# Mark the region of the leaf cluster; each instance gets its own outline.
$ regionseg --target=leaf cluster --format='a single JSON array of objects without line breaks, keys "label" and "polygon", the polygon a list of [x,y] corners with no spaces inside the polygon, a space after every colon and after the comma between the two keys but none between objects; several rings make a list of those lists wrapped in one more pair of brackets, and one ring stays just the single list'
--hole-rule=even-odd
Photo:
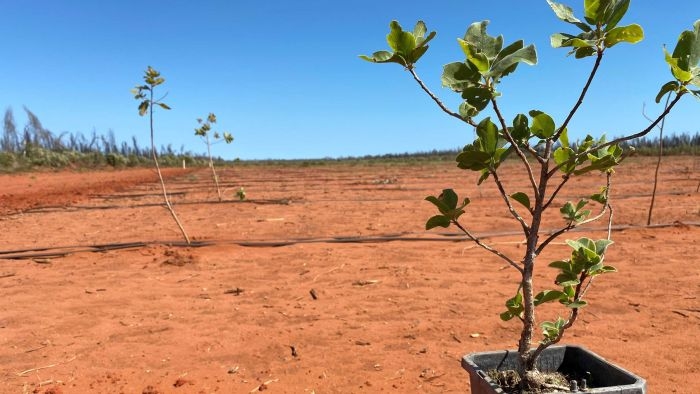
[{"label": "leaf cluster", "polygon": [[[198,118],[197,121],[200,125],[200,127],[194,129],[196,136],[207,138],[212,128],[212,125],[216,123],[217,121],[216,115],[213,113],[209,113],[205,121],[204,119]],[[232,142],[234,138],[229,132],[225,132],[221,133],[215,131],[212,136],[216,140],[222,140],[228,144]]]},{"label": "leaf cluster", "polygon": [[429,49],[428,42],[435,37],[436,32],[432,31],[426,37],[427,29],[424,21],[418,21],[412,31],[404,31],[399,23],[395,20],[390,23],[390,33],[387,35],[386,40],[392,52],[384,50],[375,52],[370,56],[364,55],[360,55],[360,59],[376,63],[397,63],[407,68],[411,68],[423,55]]},{"label": "leaf cluster", "polygon": [[644,36],[643,29],[637,23],[625,26],[618,26],[619,22],[626,13],[631,0],[584,0],[585,23],[574,16],[573,10],[566,5],[546,0],[558,18],[579,28],[581,32],[576,35],[565,33],[557,33],[552,35],[550,41],[552,46],[556,48],[563,47],[571,48],[569,54],[574,54],[576,58],[582,58],[602,53],[606,48],[610,48],[621,42],[636,43],[642,40]]},{"label": "leaf cluster", "polygon": [[166,104],[153,99],[153,92],[155,87],[164,83],[165,79],[161,77],[159,72],[148,65],[143,77],[145,84],[136,86],[131,92],[136,100],[141,100],[138,107],[139,115],[144,116],[153,105],[157,105],[166,110],[172,109]]}]

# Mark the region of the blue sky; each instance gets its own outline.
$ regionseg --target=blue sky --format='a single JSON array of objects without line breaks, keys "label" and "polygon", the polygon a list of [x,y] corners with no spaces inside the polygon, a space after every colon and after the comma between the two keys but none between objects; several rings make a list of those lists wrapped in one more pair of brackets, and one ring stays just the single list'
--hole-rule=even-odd
[{"label": "blue sky", "polygon": [[[549,35],[556,32],[574,32],[575,27],[558,21],[544,0],[470,1],[361,0],[340,2],[324,0],[296,1],[138,1],[16,0],[3,2],[0,24],[4,53],[0,66],[0,106],[12,107],[19,129],[27,122],[22,106],[30,108],[51,132],[106,133],[111,128],[119,141],[136,136],[143,146],[148,143],[148,120],[139,116],[130,89],[142,82],[143,71],[149,64],[161,72],[167,81],[160,89],[173,111],[156,111],[156,143],[204,153],[204,143],[194,136],[195,119],[213,111],[219,119],[218,130],[231,132],[236,140],[230,145],[215,146],[214,153],[223,157],[248,159],[336,157],[449,149],[471,142],[473,130],[441,112],[400,66],[393,64],[369,64],[357,56],[388,48],[385,39],[390,21],[395,18],[408,30],[420,19],[438,33],[416,70],[429,87],[456,111],[460,97],[439,85],[443,64],[464,59],[457,42],[471,22],[489,19],[489,34],[503,34],[507,43],[521,38],[537,47],[539,64],[533,67],[523,65],[501,83],[501,106],[508,119],[536,108],[552,114],[558,124],[568,114],[593,63],[593,59],[578,61],[549,46]],[[634,0],[622,24],[639,23],[645,29],[646,40],[636,45],[619,45],[606,53],[600,73],[577,118],[568,128],[575,139],[588,133],[614,135],[642,130],[647,123],[641,113],[644,103],[650,116],[662,110],[653,100],[661,85],[672,78],[663,60],[662,45],[674,46],[679,33],[700,18],[700,0]],[[667,121],[666,132],[698,132],[700,102],[688,96]],[[568,2],[582,18],[582,0]]]}]

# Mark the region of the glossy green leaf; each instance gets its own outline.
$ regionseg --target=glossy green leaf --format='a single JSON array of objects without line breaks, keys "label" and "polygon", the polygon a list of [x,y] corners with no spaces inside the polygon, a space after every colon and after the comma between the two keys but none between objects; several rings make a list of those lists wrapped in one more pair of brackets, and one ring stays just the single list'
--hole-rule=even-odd
[{"label": "glossy green leaf", "polygon": [[669,81],[661,87],[661,88],[655,99],[655,103],[660,103],[661,99],[667,94],[671,92],[677,92],[680,88],[680,84],[676,81]]},{"label": "glossy green leaf", "polygon": [[536,136],[542,139],[546,139],[550,137],[554,134],[555,130],[555,125],[553,120],[548,114],[544,113],[540,113],[533,117],[532,124],[530,128],[531,132]]},{"label": "glossy green leaf", "polygon": [[571,262],[569,261],[554,261],[547,265],[550,267],[559,269],[565,271],[571,271]]},{"label": "glossy green leaf", "polygon": [[480,144],[483,151],[489,154],[490,157],[492,157],[498,147],[498,129],[496,125],[490,120],[490,117],[487,117],[480,122],[477,126],[476,132],[479,138]]},{"label": "glossy green leaf", "polygon": [[480,75],[478,71],[474,68],[469,67],[466,63],[460,62],[453,62],[444,66],[441,80],[443,86],[448,87],[454,91],[461,92],[467,88],[472,87],[479,81]]},{"label": "glossy green leaf", "polygon": [[462,152],[457,156],[456,160],[458,163],[458,167],[462,169],[467,169],[475,171],[480,171],[488,168],[490,162],[491,156],[490,154],[481,150],[472,144],[465,146]]},{"label": "glossy green leaf", "polygon": [[472,107],[478,111],[483,110],[489,103],[494,96],[492,91],[490,89],[483,87],[468,87],[463,90],[462,94],[462,98]]},{"label": "glossy green leaf", "polygon": [[575,286],[579,284],[580,282],[578,276],[573,273],[569,272],[563,272],[556,276],[555,283],[556,283],[561,286],[565,287],[570,286]]},{"label": "glossy green leaf", "polygon": [[463,119],[469,119],[475,116],[479,113],[479,110],[477,109],[467,101],[463,101],[460,105],[458,110],[460,115]]},{"label": "glossy green leaf", "polygon": [[605,36],[604,42],[605,46],[609,48],[621,42],[625,42],[634,44],[640,42],[644,38],[644,34],[643,30],[641,26],[637,24],[631,24],[633,25],[616,27],[608,32]]},{"label": "glossy green leaf", "polygon": [[376,51],[371,56],[363,55],[358,56],[364,60],[371,62],[381,63],[390,62],[400,62],[397,57],[394,56],[391,52],[385,51]]},{"label": "glossy green leaf", "polygon": [[426,230],[430,230],[436,227],[448,228],[451,223],[450,219],[443,215],[438,215],[431,217],[426,223],[425,228]]},{"label": "glossy green leaf", "polygon": [[483,53],[478,51],[478,50],[475,46],[470,44],[466,41],[461,39],[457,39],[467,59],[471,64],[475,66],[478,71],[483,74],[487,73],[489,69],[490,65],[488,57]]},{"label": "glossy green leaf", "polygon": [[570,23],[576,26],[580,29],[584,31],[590,31],[591,29],[588,25],[584,23],[575,17],[571,8],[566,5],[547,0],[547,2],[554,12],[559,19],[568,23]]},{"label": "glossy green leaf", "polygon": [[515,316],[514,314],[509,311],[502,312],[499,316],[502,321],[508,321],[514,318]]},{"label": "glossy green leaf", "polygon": [[595,25],[599,23],[603,24],[605,20],[605,14],[606,10],[610,5],[613,0],[584,0],[584,8],[585,18],[588,23],[592,25]]},{"label": "glossy green leaf", "polygon": [[575,153],[572,148],[566,147],[559,147],[553,152],[553,156],[555,163],[559,166],[561,171],[567,174],[572,173],[575,169],[576,163],[574,159],[575,157]]},{"label": "glossy green leaf", "polygon": [[416,41],[414,36],[408,32],[404,31],[399,23],[395,20],[390,23],[390,32],[387,36],[387,42],[392,50],[398,54],[403,55],[407,55],[411,53],[416,46]]},{"label": "glossy green leaf", "polygon": [[700,19],[694,23],[694,29],[685,31],[680,35],[672,56],[673,58],[678,59],[678,66],[686,71],[690,71],[691,67],[695,67],[700,61]]},{"label": "glossy green leaf", "polygon": [[513,121],[513,127],[510,132],[514,140],[519,141],[527,140],[530,136],[529,119],[523,114],[517,114]]},{"label": "glossy green leaf", "polygon": [[573,309],[583,308],[583,307],[587,306],[587,302],[583,300],[580,300],[572,302],[566,304],[567,307]]},{"label": "glossy green leaf", "polygon": [[522,47],[523,43],[521,40],[516,42],[504,50],[520,46],[520,48],[506,55],[502,58],[496,60],[489,71],[487,75],[496,78],[507,75],[507,73],[512,72],[511,68],[521,62],[530,65],[535,65],[537,62],[537,54],[534,45],[529,45],[525,47]]},{"label": "glossy green leaf", "polygon": [[503,36],[493,37],[487,34],[487,28],[489,21],[474,22],[469,26],[463,40],[474,47],[478,53],[483,53],[488,58],[494,59],[502,49],[503,41]]},{"label": "glossy green leaf", "polygon": [[516,192],[510,196],[512,199],[518,202],[529,210],[531,210],[531,206],[529,197],[526,193],[520,192]]},{"label": "glossy green leaf", "polygon": [[605,30],[608,31],[614,29],[627,12],[628,8],[629,8],[630,0],[618,0],[613,3],[612,10],[606,16],[606,20],[605,22],[606,26]]},{"label": "glossy green leaf", "polygon": [[566,298],[566,294],[561,291],[553,290],[544,290],[536,295],[534,301],[534,305],[537,306],[547,302],[549,302],[562,299],[562,298]]}]

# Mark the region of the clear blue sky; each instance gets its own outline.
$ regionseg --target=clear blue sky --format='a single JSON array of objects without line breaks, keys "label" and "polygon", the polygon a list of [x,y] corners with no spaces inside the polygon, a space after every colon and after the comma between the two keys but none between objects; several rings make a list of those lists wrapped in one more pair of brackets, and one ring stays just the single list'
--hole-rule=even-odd
[{"label": "clear blue sky", "polygon": [[[219,130],[232,132],[234,144],[217,146],[214,153],[223,157],[248,159],[336,157],[458,148],[472,140],[473,130],[441,112],[418,87],[407,73],[396,64],[369,64],[357,56],[386,48],[385,36],[392,18],[410,29],[419,18],[439,33],[416,69],[421,78],[456,111],[460,97],[439,85],[443,64],[464,59],[456,40],[471,22],[490,19],[489,34],[503,34],[508,43],[520,38],[537,46],[539,65],[532,67],[523,65],[503,82],[501,105],[508,118],[531,109],[545,110],[560,123],[571,108],[594,60],[575,61],[549,46],[549,35],[556,32],[574,32],[575,27],[557,20],[544,0],[455,0],[431,2],[410,0],[308,1],[261,0],[171,1],[4,0],[0,20],[0,34],[3,38],[3,58],[0,62],[0,106],[12,107],[20,130],[27,121],[21,106],[28,106],[51,132],[105,133],[111,128],[119,141],[136,136],[143,146],[148,143],[148,119],[139,117],[130,89],[142,81],[143,70],[150,64],[167,79],[159,93],[169,93],[165,101],[173,110],[156,112],[156,142],[203,153],[204,145],[193,133],[197,118],[214,111],[219,118]],[[660,86],[671,78],[663,58],[662,45],[674,46],[679,33],[700,18],[700,0],[633,0],[630,11],[621,24],[638,23],[645,28],[646,39],[638,45],[620,45],[607,52],[600,74],[569,133],[576,138],[588,133],[615,135],[641,130],[647,123],[640,113],[645,102],[648,114],[657,114],[661,108],[653,102]],[[700,102],[688,96],[667,122],[667,132],[699,132]],[[568,2],[582,19],[582,0]]]}]

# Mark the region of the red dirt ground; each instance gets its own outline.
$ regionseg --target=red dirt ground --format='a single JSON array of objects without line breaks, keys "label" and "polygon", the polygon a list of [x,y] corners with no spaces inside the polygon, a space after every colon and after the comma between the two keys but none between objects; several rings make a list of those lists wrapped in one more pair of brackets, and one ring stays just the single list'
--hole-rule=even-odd
[{"label": "red dirt ground", "polygon": [[[218,203],[207,170],[169,170],[169,188],[179,215],[192,239],[208,246],[179,247],[180,234],[161,203],[155,173],[150,170],[38,173],[0,176],[0,230],[4,239],[0,260],[0,393],[246,393],[265,390],[271,393],[438,392],[469,392],[468,376],[460,367],[460,357],[470,352],[515,347],[519,323],[499,321],[504,301],[516,292],[516,272],[496,257],[466,241],[458,241],[454,229],[424,231],[424,223],[435,211],[423,198],[448,186],[473,199],[463,222],[487,242],[520,259],[524,247],[509,232],[519,230],[489,182],[475,187],[475,176],[446,163],[417,164],[242,166],[222,170],[226,200]],[[664,162],[653,222],[667,226],[644,228],[652,185],[653,159],[632,158],[617,172],[612,191],[617,230],[606,260],[621,272],[598,278],[589,293],[589,305],[564,341],[582,345],[646,378],[651,393],[700,393],[700,271],[695,261],[700,253],[700,193],[695,192],[700,178],[700,159],[670,158]],[[554,279],[545,263],[569,254],[562,240],[581,236],[604,237],[604,223],[597,223],[584,233],[570,233],[560,239],[543,255],[536,281],[544,287]],[[597,191],[601,176],[573,180],[557,202],[579,197],[572,187],[584,187],[583,196]],[[510,192],[527,190],[526,178],[516,174],[504,179]],[[550,320],[565,311],[544,305],[537,316]],[[234,195],[239,186],[245,187],[249,200],[237,201]],[[563,224],[554,214],[547,231]]]}]

